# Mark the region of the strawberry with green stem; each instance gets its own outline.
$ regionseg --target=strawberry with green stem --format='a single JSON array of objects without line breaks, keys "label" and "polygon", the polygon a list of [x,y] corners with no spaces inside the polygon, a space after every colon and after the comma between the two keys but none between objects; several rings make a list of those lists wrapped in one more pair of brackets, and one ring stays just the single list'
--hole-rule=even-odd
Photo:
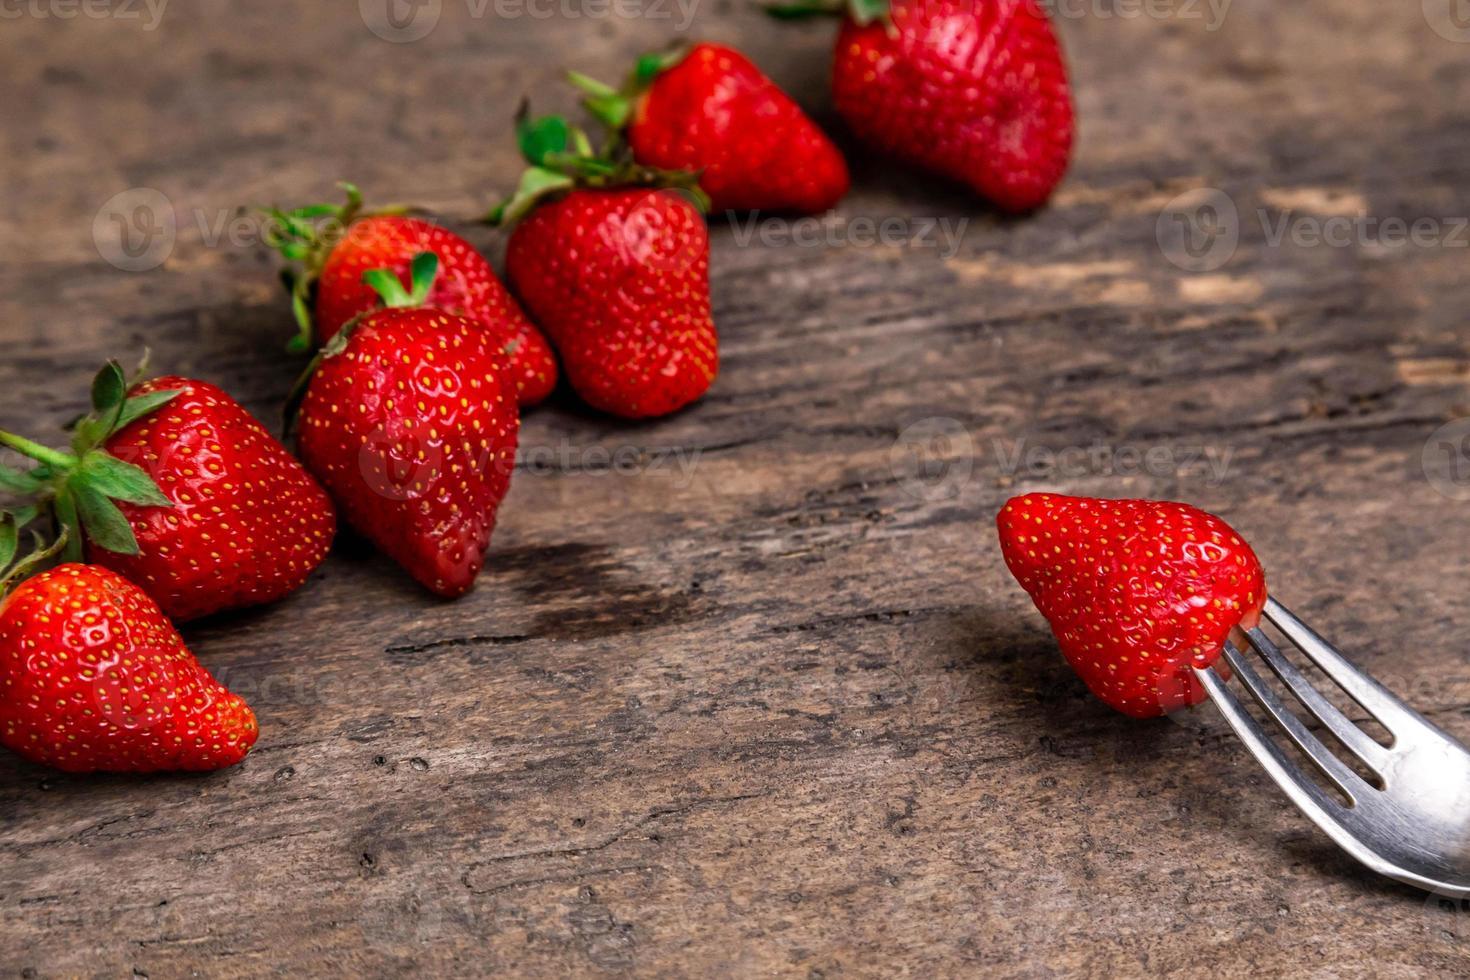
[{"label": "strawberry with green stem", "polygon": [[74,425],[70,451],[54,450],[8,432],[0,432],[0,443],[37,462],[30,470],[0,467],[0,486],[31,503],[22,516],[48,515],[56,528],[68,531],[65,559],[74,563],[85,558],[128,577],[146,591],[172,619],[184,620],[279,599],[299,587],[327,555],[336,519],[327,496],[295,458],[234,400],[211,383],[174,376],[140,382],[129,380],[114,360],[101,369],[92,385],[93,410]]},{"label": "strawberry with green stem", "polygon": [[519,404],[526,406],[540,402],[554,389],[558,375],[556,361],[544,336],[536,329],[478,251],[463,238],[437,224],[404,214],[405,208],[395,207],[364,211],[361,193],[352,184],[341,184],[348,196],[345,206],[317,205],[288,211],[277,209],[267,211],[278,233],[277,249],[294,265],[284,272],[299,330],[289,345],[293,351],[307,352],[328,341],[352,319],[377,307],[379,297],[363,280],[364,273],[383,267],[406,279],[413,256],[426,251],[439,255],[441,272],[424,303],[478,322],[507,354],[514,373]]},{"label": "strawberry with green stem", "polygon": [[131,384],[116,361],[109,361],[93,380],[91,388],[92,411],[71,424],[72,434],[70,451],[55,450],[13,433],[0,431],[0,444],[38,463],[27,471],[0,463],[0,489],[32,501],[19,513],[31,520],[43,511],[51,515],[58,528],[74,529],[65,543],[65,559],[79,562],[87,538],[102,547],[121,553],[137,553],[138,545],[131,526],[118,505],[122,503],[143,507],[172,507],[150,475],[141,468],[106,451],[103,444],[117,432],[177,397],[177,390],[158,390],[130,395]]},{"label": "strawberry with green stem", "polygon": [[568,73],[572,83],[585,93],[584,106],[611,132],[625,137],[636,161],[659,168],[696,171],[714,210],[766,210],[816,214],[834,207],[850,187],[847,166],[839,150],[802,109],[744,55],[732,48],[707,42],[678,46],[641,57],[623,85],[617,89],[577,72]]},{"label": "strawberry with green stem", "polygon": [[100,566],[70,563],[32,575],[66,545],[66,531],[48,548],[15,562],[19,528],[15,515],[0,516],[0,743],[33,762],[76,773],[105,772],[210,771],[243,761],[258,737],[257,719],[246,703],[215,680],[186,647],[176,630],[147,594],[122,577]]},{"label": "strawberry with green stem", "polygon": [[501,501],[506,494],[513,468],[519,422],[512,370],[503,352],[474,321],[422,304],[433,285],[438,263],[435,254],[424,252],[412,259],[408,290],[390,269],[370,270],[364,278],[387,306],[356,316],[317,354],[292,395],[287,418],[294,416],[301,458],[333,497],[346,520],[432,592],[448,598],[468,592],[483,565]]},{"label": "strawberry with green stem", "polygon": [[529,164],[514,195],[490,213],[489,221],[516,224],[507,246],[507,275],[515,292],[557,346],[567,378],[579,395],[591,406],[627,418],[655,417],[676,411],[703,396],[718,372],[718,340],[710,309],[708,233],[701,212],[709,206],[694,173],[638,164],[616,141],[609,152],[595,154],[585,133],[555,116],[532,120],[524,104],[517,119],[517,136]]},{"label": "strawberry with green stem", "polygon": [[798,0],[768,9],[774,16],[845,15],[836,45],[832,80],[834,105],[856,135],[879,150],[965,184],[1006,212],[1024,212],[1043,205],[1065,174],[1074,136],[1074,115],[1064,59],[1052,26],[1038,0]]}]

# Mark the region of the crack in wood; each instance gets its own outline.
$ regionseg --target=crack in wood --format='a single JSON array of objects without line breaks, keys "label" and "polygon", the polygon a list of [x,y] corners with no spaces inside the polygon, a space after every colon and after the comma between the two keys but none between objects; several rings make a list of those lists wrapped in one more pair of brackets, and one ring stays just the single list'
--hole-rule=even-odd
[{"label": "crack in wood", "polygon": [[759,798],[764,794],[754,793],[711,798],[688,803],[654,808],[642,817],[630,824],[594,843],[541,848],[533,850],[494,855],[475,862],[467,867],[461,878],[464,885],[472,891],[478,891],[469,878],[481,868],[510,861],[562,857],[577,857],[604,850],[622,841],[638,830],[658,820],[708,807],[735,803]]}]

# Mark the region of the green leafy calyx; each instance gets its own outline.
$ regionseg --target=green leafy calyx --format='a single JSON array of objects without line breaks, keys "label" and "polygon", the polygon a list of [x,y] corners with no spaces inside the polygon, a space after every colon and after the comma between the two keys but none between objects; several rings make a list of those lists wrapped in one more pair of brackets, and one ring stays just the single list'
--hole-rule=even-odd
[{"label": "green leafy calyx", "polygon": [[[363,274],[362,281],[376,291],[382,300],[382,308],[412,308],[426,305],[439,269],[439,258],[434,252],[424,251],[416,254],[411,261],[409,285],[407,289],[393,270],[384,268],[369,270]],[[289,439],[310,382],[324,360],[342,354],[361,322],[373,311],[369,311],[350,320],[316,353],[295,382],[283,409],[283,435]]]},{"label": "green leafy calyx", "polygon": [[416,254],[410,264],[410,286],[406,290],[394,270],[384,268],[369,270],[363,274],[362,281],[377,292],[385,308],[405,308],[425,305],[437,274],[439,262],[438,256],[434,252],[424,251]]},{"label": "green leafy calyx", "polygon": [[287,350],[300,355],[314,350],[312,310],[315,288],[328,256],[345,235],[354,221],[365,217],[403,214],[412,209],[401,204],[364,211],[362,193],[353,183],[339,182],[338,186],[347,194],[343,205],[319,204],[288,210],[273,207],[258,209],[268,220],[267,242],[288,260],[289,265],[282,271],[282,280],[289,293],[298,331],[288,343]]},{"label": "green leafy calyx", "polygon": [[[138,554],[138,542],[117,503],[154,507],[173,507],[148,472],[107,452],[103,445],[117,432],[164,405],[181,393],[176,390],[131,394],[138,377],[128,378],[116,360],[108,362],[93,380],[91,391],[92,410],[73,425],[70,451],[52,449],[15,434],[0,431],[0,444],[35,462],[28,470],[0,464],[0,491],[25,503],[0,513],[0,520],[12,526],[16,536],[38,518],[49,515],[68,562],[81,560],[83,537],[97,547],[122,554]],[[0,527],[0,568],[15,554],[15,543],[11,541],[9,557],[5,553],[8,539],[4,523]]]},{"label": "green leafy calyx", "polygon": [[0,513],[0,601],[4,598],[13,588],[66,548],[71,533],[65,528],[61,529],[54,540],[48,545],[39,531],[32,531],[32,550],[24,556],[17,559],[21,530],[25,524],[12,513]]},{"label": "green leafy calyx", "polygon": [[516,119],[517,140],[523,155],[531,166],[523,173],[515,193],[492,210],[484,219],[491,224],[511,224],[523,217],[539,204],[556,196],[577,188],[603,189],[628,186],[673,188],[684,192],[701,211],[708,211],[709,199],[700,188],[697,173],[643,166],[634,161],[625,141],[614,132],[602,152],[595,152],[585,132],[557,115],[531,119],[528,103],[522,103]]},{"label": "green leafy calyx", "polygon": [[632,118],[637,104],[659,75],[681,62],[691,50],[687,44],[680,42],[663,50],[646,54],[640,57],[620,88],[616,88],[573,70],[567,73],[569,81],[584,94],[583,105],[594,118],[611,132],[620,132],[626,129]]}]

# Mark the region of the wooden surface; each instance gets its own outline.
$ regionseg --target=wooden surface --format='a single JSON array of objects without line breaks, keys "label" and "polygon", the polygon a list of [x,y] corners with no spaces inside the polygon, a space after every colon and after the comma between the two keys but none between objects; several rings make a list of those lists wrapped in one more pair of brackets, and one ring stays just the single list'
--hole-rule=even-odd
[{"label": "wooden surface", "polygon": [[[967,196],[851,151],[856,187],[838,217],[970,218],[959,249],[771,245],[716,221],[712,267],[724,372],[701,405],[657,424],[618,425],[562,397],[524,421],[527,448],[477,591],[452,605],[429,598],[388,562],[345,540],[308,587],[282,604],[188,628],[190,646],[260,714],[260,745],[241,768],[205,777],[73,779],[0,756],[0,970],[22,976],[463,972],[505,975],[776,976],[1251,974],[1403,977],[1470,973],[1470,916],[1364,872],[1290,808],[1208,708],[1180,721],[1131,722],[1088,697],[1000,561],[991,521],[1006,495],[1030,488],[1185,499],[1223,515],[1255,543],[1276,592],[1451,732],[1470,737],[1466,508],[1420,465],[1431,431],[1470,412],[1464,245],[1270,244],[1269,226],[1344,215],[1450,220],[1470,213],[1470,47],[1433,31],[1418,2],[1230,5],[1215,31],[1203,5],[1168,16],[1112,16],[1127,5],[1072,4],[1059,24],[1075,79],[1081,133],[1074,168],[1051,208],[1025,220],[998,220]],[[0,209],[0,421],[43,434],[69,417],[99,360],[152,346],[156,367],[218,381],[264,418],[274,418],[297,367],[280,349],[290,326],[267,251],[202,234],[239,204],[320,200],[349,177],[377,200],[420,200],[497,255],[500,235],[467,222],[519,172],[506,124],[522,91],[547,108],[572,106],[555,73],[569,63],[608,79],[679,26],[679,7],[660,18],[535,17],[447,0],[433,34],[403,45],[374,37],[351,3],[209,2],[171,3],[160,20],[22,15],[0,21],[5,206]],[[740,44],[836,131],[824,94],[832,25],[776,26],[733,1],[697,3],[690,32]],[[159,269],[125,272],[99,259],[93,217],[115,193],[156,188],[180,215],[176,246]],[[1218,268],[1192,273],[1170,263],[1155,233],[1172,198],[1213,186],[1238,207],[1240,247]],[[1008,472],[1015,447],[1169,450],[1179,464],[1113,475],[1103,463]],[[640,464],[610,465],[619,446],[644,450]],[[1224,479],[1184,455],[1227,461]]]}]

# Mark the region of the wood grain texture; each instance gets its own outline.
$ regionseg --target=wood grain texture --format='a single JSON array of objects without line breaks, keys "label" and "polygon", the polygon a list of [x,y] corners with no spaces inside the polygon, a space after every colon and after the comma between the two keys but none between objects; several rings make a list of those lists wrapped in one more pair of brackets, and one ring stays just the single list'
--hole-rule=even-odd
[{"label": "wood grain texture", "polygon": [[[561,398],[525,419],[524,454],[481,585],[458,603],[433,601],[388,562],[346,540],[308,587],[282,604],[189,627],[186,637],[207,665],[255,705],[264,734],[244,766],[204,778],[71,778],[0,756],[0,970],[25,976],[399,974],[718,976],[1219,975],[1424,976],[1470,973],[1470,907],[1456,912],[1361,870],[1288,806],[1209,709],[1176,722],[1132,723],[1089,698],[1000,561],[991,520],[1007,495],[1028,488],[1184,499],[1221,514],[1255,542],[1275,591],[1455,735],[1470,736],[1466,507],[1427,480],[1420,458],[1431,431],[1470,412],[1464,245],[1271,244],[1272,223],[1364,214],[1440,221],[1470,214],[1470,48],[1431,29],[1419,5],[1305,1],[1228,7],[1215,31],[1204,4],[1130,18],[1109,3],[1061,5],[1082,130],[1075,165],[1052,207],[1024,220],[1000,220],[964,194],[850,150],[856,186],[838,218],[969,219],[957,248],[775,245],[716,220],[712,264],[724,372],[701,405],[657,424],[620,425]],[[420,200],[494,254],[501,236],[468,222],[519,172],[506,123],[523,91],[548,110],[573,104],[555,76],[567,64],[609,79],[680,24],[670,17],[519,16],[453,0],[423,41],[391,44],[367,31],[354,3],[169,3],[159,21],[25,15],[0,21],[6,205],[0,212],[0,421],[42,433],[69,417],[99,360],[152,346],[155,366],[221,383],[265,419],[276,413],[298,367],[280,349],[291,328],[265,248],[216,241],[210,231],[239,204],[320,200],[349,177],[377,200]],[[839,134],[824,97],[832,25],[775,26],[741,4],[696,2],[690,32],[741,45]],[[176,245],[159,269],[128,273],[102,262],[92,237],[96,213],[113,194],[146,186],[167,195],[180,219]],[[1239,211],[1240,246],[1221,267],[1192,274],[1167,261],[1155,233],[1171,199],[1213,186]],[[1093,447],[1173,454],[1152,470],[1094,462]]]}]

